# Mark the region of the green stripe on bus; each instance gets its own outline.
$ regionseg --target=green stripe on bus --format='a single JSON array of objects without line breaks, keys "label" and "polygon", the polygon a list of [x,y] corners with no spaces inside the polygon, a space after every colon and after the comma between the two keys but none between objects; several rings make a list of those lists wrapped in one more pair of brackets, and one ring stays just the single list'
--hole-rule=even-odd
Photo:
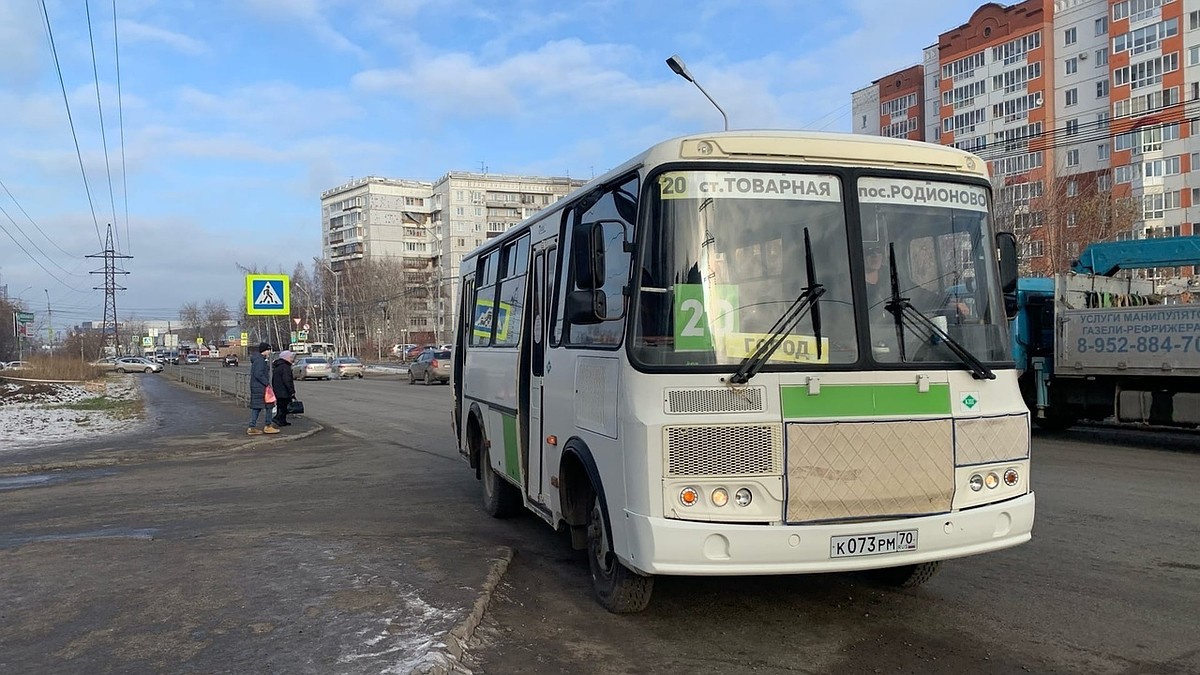
[{"label": "green stripe on bus", "polygon": [[519,451],[517,427],[517,420],[515,416],[502,414],[505,464],[504,470],[506,474],[516,481],[520,481]]},{"label": "green stripe on bus", "polygon": [[949,384],[930,384],[928,392],[920,393],[916,384],[878,384],[874,385],[821,385],[819,394],[809,395],[807,386],[781,386],[781,405],[784,418],[838,417],[843,416],[880,416],[934,414],[949,414],[951,409]]}]

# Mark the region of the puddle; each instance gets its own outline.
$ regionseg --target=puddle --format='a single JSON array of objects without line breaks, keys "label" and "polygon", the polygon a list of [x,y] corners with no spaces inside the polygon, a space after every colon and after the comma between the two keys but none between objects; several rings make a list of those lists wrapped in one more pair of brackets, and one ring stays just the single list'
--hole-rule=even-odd
[{"label": "puddle", "polygon": [[148,541],[154,540],[154,534],[158,532],[158,528],[141,528],[108,527],[97,530],[69,533],[42,534],[0,535],[0,549],[7,548],[13,548],[32,543],[57,542],[68,542],[99,539],[130,539]]}]

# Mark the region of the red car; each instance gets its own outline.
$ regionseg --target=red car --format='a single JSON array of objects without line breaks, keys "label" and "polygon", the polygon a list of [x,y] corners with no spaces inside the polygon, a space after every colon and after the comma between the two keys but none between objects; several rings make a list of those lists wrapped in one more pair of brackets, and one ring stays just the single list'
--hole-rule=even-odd
[{"label": "red car", "polygon": [[414,360],[418,358],[427,351],[438,349],[438,345],[420,345],[410,348],[405,354],[405,358],[408,360]]}]

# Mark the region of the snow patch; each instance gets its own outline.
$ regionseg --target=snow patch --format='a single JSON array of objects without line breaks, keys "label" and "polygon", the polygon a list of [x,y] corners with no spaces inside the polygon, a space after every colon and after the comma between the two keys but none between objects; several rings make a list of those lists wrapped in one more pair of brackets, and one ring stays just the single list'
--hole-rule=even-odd
[{"label": "snow patch", "polygon": [[102,381],[82,383],[67,383],[0,381],[0,454],[8,451],[67,441],[84,440],[105,436],[124,434],[135,430],[144,424],[144,414],[139,409],[135,417],[124,416],[112,410],[94,410],[59,407],[104,397],[114,401],[139,401],[142,397],[142,390],[134,374],[113,375]]}]

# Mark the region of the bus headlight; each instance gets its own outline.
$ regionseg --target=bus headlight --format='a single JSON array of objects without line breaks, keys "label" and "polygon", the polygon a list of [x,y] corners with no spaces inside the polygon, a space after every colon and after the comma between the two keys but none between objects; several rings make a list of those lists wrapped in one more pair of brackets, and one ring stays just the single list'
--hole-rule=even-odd
[{"label": "bus headlight", "polygon": [[969,485],[972,491],[976,491],[977,492],[981,490],[983,486],[983,479],[982,475],[978,474],[973,474],[969,480]]},{"label": "bus headlight", "polygon": [[1016,486],[1019,481],[1019,476],[1017,470],[1014,468],[1009,468],[1004,473],[1003,478],[1006,485],[1010,487]]},{"label": "bus headlight", "polygon": [[735,503],[740,507],[745,507],[751,504],[753,498],[751,491],[747,488],[740,488],[735,494]]},{"label": "bus headlight", "polygon": [[724,488],[716,488],[711,494],[711,500],[714,506],[721,507],[727,505],[729,498],[728,491]]},{"label": "bus headlight", "polygon": [[1000,482],[1000,478],[998,474],[994,472],[989,472],[985,478],[985,484],[988,489],[994,489],[998,486]]},{"label": "bus headlight", "polygon": [[679,497],[681,504],[687,507],[694,506],[698,501],[699,497],[699,493],[694,487],[685,487],[680,493]]}]

